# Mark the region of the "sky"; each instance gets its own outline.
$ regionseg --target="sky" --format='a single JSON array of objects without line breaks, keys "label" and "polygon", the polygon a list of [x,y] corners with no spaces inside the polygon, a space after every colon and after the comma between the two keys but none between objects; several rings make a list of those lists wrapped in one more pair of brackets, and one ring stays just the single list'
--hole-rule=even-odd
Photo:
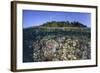
[{"label": "sky", "polygon": [[44,23],[54,21],[69,21],[70,22],[77,21],[87,26],[87,27],[91,27],[91,14],[89,13],[84,13],[80,12],[82,13],[76,12],[67,12],[53,11],[44,11],[30,10],[23,10],[23,28],[25,28],[37,26],[42,25]]}]

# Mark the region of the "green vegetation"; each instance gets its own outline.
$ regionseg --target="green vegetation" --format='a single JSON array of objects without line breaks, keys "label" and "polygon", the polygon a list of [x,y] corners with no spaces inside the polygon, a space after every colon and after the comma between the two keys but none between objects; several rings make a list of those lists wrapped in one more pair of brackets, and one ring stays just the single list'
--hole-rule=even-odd
[{"label": "green vegetation", "polygon": [[45,23],[44,24],[40,26],[49,27],[88,27],[86,26],[81,23],[77,21],[76,23],[76,21],[72,22],[66,21],[56,22],[58,21],[54,21]]}]

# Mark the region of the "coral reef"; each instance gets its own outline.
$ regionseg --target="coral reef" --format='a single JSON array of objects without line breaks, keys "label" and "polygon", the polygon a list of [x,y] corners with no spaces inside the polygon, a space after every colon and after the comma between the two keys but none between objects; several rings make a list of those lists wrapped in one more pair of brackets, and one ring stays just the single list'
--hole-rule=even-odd
[{"label": "coral reef", "polygon": [[71,28],[73,27],[67,28],[68,27],[64,28],[34,28],[24,29],[23,32],[23,37],[24,35],[23,40],[23,62],[35,62],[52,61],[60,61],[77,60],[82,60],[91,59],[91,36],[90,29],[88,28]]},{"label": "coral reef", "polygon": [[[33,45],[33,50],[36,50],[34,51],[33,52],[33,57],[34,61],[56,61],[71,60],[77,60],[88,59],[92,58],[90,56],[90,45],[89,43],[91,42],[85,42],[85,41],[78,38],[68,38],[67,36],[59,37],[54,36],[54,37],[51,38],[45,37],[39,41],[34,44]],[[35,45],[36,44],[38,45]]]}]

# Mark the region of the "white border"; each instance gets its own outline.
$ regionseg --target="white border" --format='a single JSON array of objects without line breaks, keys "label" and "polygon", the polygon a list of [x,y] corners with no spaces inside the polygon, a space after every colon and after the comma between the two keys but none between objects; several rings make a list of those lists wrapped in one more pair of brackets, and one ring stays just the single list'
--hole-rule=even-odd
[{"label": "white border", "polygon": [[[71,66],[90,65],[94,65],[96,64],[95,60],[96,60],[96,38],[95,40],[96,36],[95,36],[96,34],[96,27],[95,25],[96,21],[95,16],[96,18],[96,10],[92,8],[87,8],[75,7],[71,7],[51,6],[47,5],[49,6],[39,5],[35,5],[21,4],[17,4],[17,69],[30,69],[34,68],[32,69],[39,68],[44,68],[57,67],[61,67],[68,66],[66,67]],[[28,10],[44,10],[48,11],[46,10],[53,11],[58,11],[73,12],[80,12],[91,13],[91,33],[92,31],[91,36],[91,45],[92,43],[91,48],[91,60],[86,60],[70,61],[65,61],[49,62],[41,62],[27,63],[23,63],[22,58],[23,60],[23,54],[22,56],[23,49],[21,48],[23,48],[22,44],[23,46],[22,38],[23,40],[22,35],[23,37],[22,32],[23,34],[22,29],[22,11],[23,9]]]}]

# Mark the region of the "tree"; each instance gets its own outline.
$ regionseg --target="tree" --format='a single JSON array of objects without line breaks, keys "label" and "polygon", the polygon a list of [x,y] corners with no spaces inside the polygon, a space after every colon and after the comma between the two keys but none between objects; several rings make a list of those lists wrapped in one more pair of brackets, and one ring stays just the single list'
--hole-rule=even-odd
[{"label": "tree", "polygon": [[72,22],[66,21],[53,21],[51,22],[47,22],[40,26],[51,27],[86,27],[88,26],[84,25],[81,23],[77,21]]}]

